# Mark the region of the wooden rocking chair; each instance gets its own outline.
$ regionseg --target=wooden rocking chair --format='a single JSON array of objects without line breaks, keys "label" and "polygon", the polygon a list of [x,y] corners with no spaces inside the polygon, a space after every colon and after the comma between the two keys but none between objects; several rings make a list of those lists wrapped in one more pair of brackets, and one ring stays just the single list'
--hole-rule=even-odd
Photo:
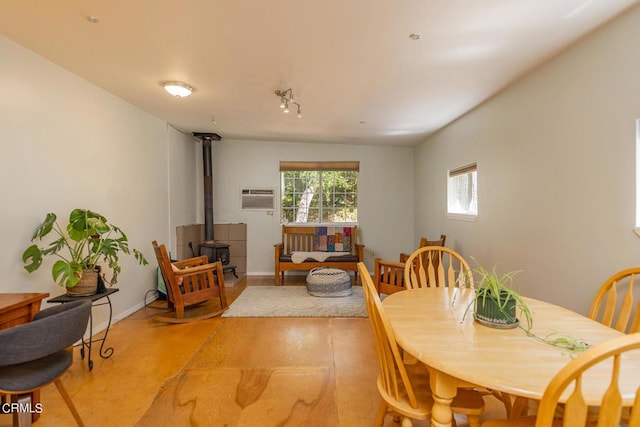
[{"label": "wooden rocking chair", "polygon": [[[228,307],[225,288],[223,270],[220,262],[210,263],[205,255],[171,263],[165,245],[158,245],[156,241],[152,242],[160,270],[166,286],[168,307],[174,310],[173,314],[155,316],[157,320],[173,323],[184,323],[197,320],[201,320],[217,316],[223,313]],[[185,308],[191,309],[185,312]]]}]

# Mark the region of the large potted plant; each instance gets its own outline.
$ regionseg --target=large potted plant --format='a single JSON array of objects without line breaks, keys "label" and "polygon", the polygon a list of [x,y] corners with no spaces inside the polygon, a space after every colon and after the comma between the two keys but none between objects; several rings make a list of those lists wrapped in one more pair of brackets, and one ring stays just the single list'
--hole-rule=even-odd
[{"label": "large potted plant", "polygon": [[108,281],[103,273],[101,278],[113,285],[117,283],[118,275],[121,271],[119,263],[119,253],[132,254],[140,265],[146,265],[148,262],[142,253],[136,249],[129,249],[127,237],[121,229],[111,223],[101,214],[86,209],[74,209],[69,216],[68,224],[63,229],[57,221],[57,216],[53,213],[48,213],[45,219],[34,232],[30,242],[41,241],[47,236],[53,236],[53,240],[45,247],[40,247],[34,243],[24,251],[23,256],[24,268],[30,273],[38,269],[41,265],[45,256],[52,255],[60,258],[52,265],[52,274],[55,282],[67,288],[67,293],[71,295],[90,295],[96,293],[100,268],[105,266],[112,270],[112,278]]}]

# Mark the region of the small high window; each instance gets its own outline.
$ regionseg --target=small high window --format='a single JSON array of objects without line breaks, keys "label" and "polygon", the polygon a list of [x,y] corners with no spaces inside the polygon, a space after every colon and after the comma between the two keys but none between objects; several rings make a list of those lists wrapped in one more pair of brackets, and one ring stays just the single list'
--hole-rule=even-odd
[{"label": "small high window", "polygon": [[640,236],[640,118],[636,122],[636,218],[634,231]]},{"label": "small high window", "polygon": [[453,169],[448,171],[448,212],[451,216],[470,217],[476,217],[478,214],[477,175],[477,164],[473,164]]}]

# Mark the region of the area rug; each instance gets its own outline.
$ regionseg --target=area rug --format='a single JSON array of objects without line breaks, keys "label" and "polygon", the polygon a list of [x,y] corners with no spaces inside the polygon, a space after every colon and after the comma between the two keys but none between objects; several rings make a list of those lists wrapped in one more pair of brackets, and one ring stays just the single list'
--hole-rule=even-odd
[{"label": "area rug", "polygon": [[354,285],[352,295],[344,297],[317,297],[309,295],[305,286],[251,286],[246,288],[222,315],[222,317],[367,317],[366,308],[364,302],[362,288]]}]

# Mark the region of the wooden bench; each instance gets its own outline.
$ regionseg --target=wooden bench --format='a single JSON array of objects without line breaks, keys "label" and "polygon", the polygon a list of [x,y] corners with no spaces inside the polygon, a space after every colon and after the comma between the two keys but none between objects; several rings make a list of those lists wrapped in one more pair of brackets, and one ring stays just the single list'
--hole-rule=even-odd
[{"label": "wooden bench", "polygon": [[[357,266],[358,262],[364,261],[364,245],[357,243],[358,226],[294,226],[282,225],[282,242],[275,245],[275,284],[279,285],[284,282],[284,271],[307,271],[320,266],[332,267],[357,272]],[[309,257],[300,262],[294,262],[291,256],[293,252],[323,253],[327,258],[321,261]],[[344,245],[344,252],[350,253],[338,256],[331,256],[330,252],[340,252],[340,245]],[[329,245],[327,246],[322,237],[325,231],[336,240],[332,240],[328,236]]]}]

